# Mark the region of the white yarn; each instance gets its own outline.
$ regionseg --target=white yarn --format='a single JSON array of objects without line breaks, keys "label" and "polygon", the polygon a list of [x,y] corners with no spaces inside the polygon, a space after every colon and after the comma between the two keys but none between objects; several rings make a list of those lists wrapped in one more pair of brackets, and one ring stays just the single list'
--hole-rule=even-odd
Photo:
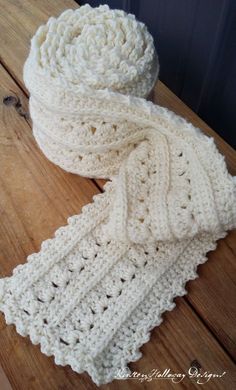
[{"label": "white yarn", "polygon": [[33,132],[40,147],[48,158],[66,170],[86,176],[112,178],[106,185],[104,194],[94,196],[94,202],[84,207],[81,214],[69,218],[68,225],[57,230],[54,238],[43,242],[40,252],[29,256],[26,264],[17,266],[11,277],[0,280],[0,308],[5,314],[6,322],[15,324],[18,333],[24,336],[29,335],[34,344],[40,343],[42,352],[54,356],[56,364],[69,365],[78,373],[87,371],[96,384],[107,383],[115,378],[119,369],[125,369],[128,363],[141,357],[140,346],[149,340],[151,330],[162,322],[162,313],[174,307],[173,297],[184,295],[186,282],[197,277],[197,265],[206,261],[206,253],[215,248],[217,240],[225,236],[226,231],[236,227],[235,179],[227,171],[224,159],[217,150],[213,140],[172,112],[145,100],[155,83],[159,68],[152,38],[144,25],[122,11],[110,10],[108,6],[101,6],[94,9],[87,5],[73,11],[69,9],[56,19],[51,17],[47,24],[39,28],[32,40],[30,53],[24,68],[24,80],[30,92],[30,110],[33,122]]}]

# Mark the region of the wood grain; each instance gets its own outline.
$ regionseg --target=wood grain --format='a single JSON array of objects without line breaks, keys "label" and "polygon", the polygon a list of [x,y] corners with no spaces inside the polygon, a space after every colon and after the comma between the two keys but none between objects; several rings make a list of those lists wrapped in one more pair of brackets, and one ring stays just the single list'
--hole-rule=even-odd
[{"label": "wood grain", "polygon": [[2,368],[0,364],[0,389],[3,390],[12,390],[12,388],[9,381],[8,380],[3,369]]},{"label": "wood grain", "polygon": [[[9,275],[16,264],[24,262],[27,255],[39,249],[42,240],[52,236],[55,230],[66,222],[68,216],[79,212],[82,206],[91,201],[93,195],[99,191],[92,181],[63,171],[46,160],[34,142],[28,121],[15,110],[14,106],[1,105],[0,124],[0,176],[1,192],[0,201],[1,223],[0,228],[1,276]],[[149,372],[153,368],[163,370],[169,367],[172,371],[186,372],[193,360],[197,359],[203,369],[217,373],[226,370],[226,375],[220,380],[213,380],[203,386],[209,389],[232,389],[233,385],[235,367],[230,357],[235,354],[235,267],[236,237],[233,231],[228,237],[220,242],[217,250],[210,254],[208,263],[200,267],[200,279],[187,284],[189,294],[187,298],[178,298],[175,311],[164,314],[165,322],[152,333],[152,341],[143,347],[143,358],[130,366],[141,372]],[[3,64],[23,89],[23,92],[4,69],[0,70],[0,100],[7,96],[18,96],[23,106],[23,112],[27,112],[27,103],[22,78],[22,67],[28,51],[30,39],[38,25],[46,21],[49,16],[59,14],[63,9],[77,7],[73,1],[15,1],[11,0],[7,2],[0,1],[1,8],[0,23],[0,53]],[[87,374],[77,375],[68,367],[58,367],[26,338],[17,335],[13,326],[6,326],[1,315],[0,326],[0,362],[13,389],[21,390],[30,389],[94,389],[98,387],[92,383]],[[197,126],[216,138],[220,150],[224,153],[230,170],[235,173],[236,161],[235,152],[160,82],[154,95],[158,102],[190,120]],[[197,384],[186,378],[183,383],[178,385],[166,380],[140,383],[136,380],[116,381],[108,385],[101,386],[102,389],[142,389],[165,389],[200,388]]]}]

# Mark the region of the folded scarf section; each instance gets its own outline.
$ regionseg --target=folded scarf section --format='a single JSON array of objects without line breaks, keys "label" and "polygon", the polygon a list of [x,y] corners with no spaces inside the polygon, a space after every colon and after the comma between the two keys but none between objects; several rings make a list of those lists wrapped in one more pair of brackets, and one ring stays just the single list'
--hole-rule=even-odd
[{"label": "folded scarf section", "polygon": [[85,176],[111,179],[104,187],[104,193],[94,196],[94,202],[83,207],[81,214],[70,217],[67,226],[59,228],[52,239],[43,242],[40,252],[30,255],[26,263],[15,268],[12,276],[0,280],[0,307],[8,324],[15,324],[17,332],[23,336],[29,336],[33,344],[40,344],[43,354],[54,355],[56,364],[69,365],[79,374],[86,370],[97,385],[110,382],[117,376],[120,369],[128,369],[127,364],[141,357],[140,347],[149,340],[151,330],[160,324],[164,311],[174,309],[174,297],[184,295],[186,282],[197,277],[197,266],[207,260],[206,253],[216,248],[216,242],[236,226],[235,180],[227,171],[224,158],[218,151],[212,138],[208,137],[185,120],[167,109],[146,100],[157,79],[159,66],[152,38],[144,24],[122,11],[110,10],[108,6],[93,8],[87,5],[73,11],[68,9],[56,19],[51,17],[46,25],[40,27],[31,41],[31,49],[24,67],[24,81],[30,93],[30,111],[33,123],[33,133],[39,146],[47,158],[67,171]]}]

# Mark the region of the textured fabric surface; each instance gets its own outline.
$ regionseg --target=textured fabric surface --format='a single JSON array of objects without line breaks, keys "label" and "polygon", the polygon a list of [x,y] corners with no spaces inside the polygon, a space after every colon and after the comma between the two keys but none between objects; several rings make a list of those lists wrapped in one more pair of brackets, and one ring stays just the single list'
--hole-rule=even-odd
[{"label": "textured fabric surface", "polygon": [[175,307],[173,299],[186,293],[185,286],[186,282],[197,277],[197,266],[207,260],[206,253],[216,248],[216,241],[236,226],[235,180],[227,171],[224,158],[218,151],[212,139],[172,112],[146,100],[157,78],[159,65],[152,38],[144,25],[122,11],[110,10],[106,5],[95,9],[84,6],[75,11],[67,10],[58,19],[50,18],[47,24],[39,28],[32,40],[30,53],[24,67],[24,81],[30,93],[30,110],[33,122],[33,132],[40,148],[49,159],[67,171],[86,176],[109,178],[104,193],[94,197],[94,202],[84,207],[81,214],[68,218],[68,225],[57,230],[54,238],[43,242],[40,252],[29,256],[26,264],[17,266],[12,276],[0,280],[0,310],[4,312],[7,324],[16,324],[17,332],[24,336],[29,336],[34,344],[40,344],[43,354],[54,355],[56,364],[69,365],[78,373],[87,371],[97,385],[113,381],[120,369],[127,369],[127,364],[142,357],[139,348],[150,338],[150,331],[162,321],[162,313]]}]

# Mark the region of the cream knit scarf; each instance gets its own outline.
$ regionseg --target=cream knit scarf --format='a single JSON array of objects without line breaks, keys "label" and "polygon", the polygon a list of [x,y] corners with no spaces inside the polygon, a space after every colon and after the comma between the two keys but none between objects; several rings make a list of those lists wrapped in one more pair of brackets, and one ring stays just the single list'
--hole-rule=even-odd
[{"label": "cream knit scarf", "polygon": [[114,380],[120,368],[125,369],[128,363],[142,357],[139,348],[150,338],[150,331],[162,321],[162,313],[175,307],[173,299],[186,293],[185,282],[197,277],[196,266],[206,261],[206,253],[215,248],[217,240],[236,225],[235,180],[227,171],[224,159],[217,150],[213,140],[172,112],[145,100],[156,80],[159,66],[152,39],[144,24],[137,22],[134,16],[103,6],[94,9],[87,5],[75,10],[67,10],[58,19],[50,18],[47,24],[39,28],[32,40],[30,53],[24,68],[24,81],[30,92],[30,107],[34,135],[41,149],[49,159],[68,171],[87,176],[113,179],[105,185],[105,192],[94,197],[94,202],[84,207],[81,214],[68,218],[68,225],[57,230],[54,238],[43,242],[41,252],[30,255],[26,264],[17,266],[11,277],[0,280],[0,310],[4,312],[7,324],[16,324],[17,332],[24,336],[29,335],[34,344],[40,343],[42,352],[48,355],[54,355],[56,364],[69,365],[78,373],[87,371],[97,385]]}]

